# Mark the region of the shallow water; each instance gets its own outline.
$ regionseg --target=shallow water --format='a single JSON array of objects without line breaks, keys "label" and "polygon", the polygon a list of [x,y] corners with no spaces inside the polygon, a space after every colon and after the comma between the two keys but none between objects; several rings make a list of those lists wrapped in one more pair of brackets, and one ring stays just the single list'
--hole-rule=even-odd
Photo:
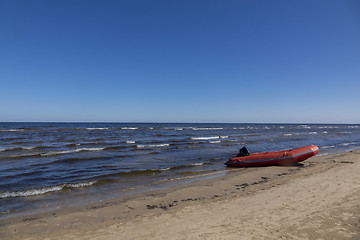
[{"label": "shallow water", "polygon": [[314,144],[320,147],[320,155],[342,152],[360,147],[360,125],[300,124],[201,124],[123,123],[0,123],[0,217],[5,217],[17,213],[25,213],[33,209],[55,208],[61,206],[67,206],[75,203],[98,201],[138,191],[145,191],[153,188],[188,182],[201,178],[222,174],[228,170],[223,164],[229,158],[236,154],[239,148],[245,145],[251,152],[274,151]]}]

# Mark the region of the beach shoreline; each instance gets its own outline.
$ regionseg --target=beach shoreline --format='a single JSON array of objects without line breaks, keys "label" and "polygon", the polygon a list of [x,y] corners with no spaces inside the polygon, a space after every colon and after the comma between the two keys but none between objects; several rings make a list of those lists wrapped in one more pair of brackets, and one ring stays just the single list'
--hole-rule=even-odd
[{"label": "beach shoreline", "polygon": [[314,157],[294,166],[239,169],[232,169],[225,176],[193,182],[183,185],[136,194],[96,203],[27,216],[21,216],[0,220],[0,239],[147,239],[279,239],[314,239],[322,237],[326,239],[360,239],[360,178],[357,174],[360,170],[360,149],[351,152]]}]

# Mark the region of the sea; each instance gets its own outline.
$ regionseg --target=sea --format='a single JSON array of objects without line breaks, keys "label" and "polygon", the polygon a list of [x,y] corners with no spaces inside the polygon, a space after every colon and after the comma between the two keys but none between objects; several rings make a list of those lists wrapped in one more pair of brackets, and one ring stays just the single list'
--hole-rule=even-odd
[{"label": "sea", "polygon": [[232,170],[224,165],[227,160],[237,154],[240,148],[244,146],[251,152],[263,152],[289,149],[313,144],[320,147],[319,156],[350,151],[360,147],[360,124],[259,124],[237,123],[43,123],[30,123],[0,123],[0,219],[37,212],[54,210],[65,207],[97,202],[141,192],[145,192],[223,175]]}]

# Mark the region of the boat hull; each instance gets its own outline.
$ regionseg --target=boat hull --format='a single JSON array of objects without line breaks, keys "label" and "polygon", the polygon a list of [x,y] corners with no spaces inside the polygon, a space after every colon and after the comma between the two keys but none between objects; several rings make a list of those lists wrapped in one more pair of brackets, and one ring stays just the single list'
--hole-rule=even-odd
[{"label": "boat hull", "polygon": [[224,164],[230,167],[259,167],[263,166],[286,165],[290,165],[299,162],[303,161],[315,155],[319,152],[319,148],[314,145],[307,146],[293,149],[271,152],[255,153],[248,156],[236,157],[230,159]]}]

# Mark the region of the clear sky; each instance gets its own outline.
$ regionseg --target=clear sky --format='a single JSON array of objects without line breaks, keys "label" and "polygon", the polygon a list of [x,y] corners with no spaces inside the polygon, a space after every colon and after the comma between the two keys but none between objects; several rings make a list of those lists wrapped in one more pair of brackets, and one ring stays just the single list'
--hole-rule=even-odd
[{"label": "clear sky", "polygon": [[137,122],[222,122],[339,123],[360,123],[360,1],[340,0],[221,0],[216,1],[206,0],[120,0],[116,1],[66,0],[0,0],[0,121],[86,121]]}]

